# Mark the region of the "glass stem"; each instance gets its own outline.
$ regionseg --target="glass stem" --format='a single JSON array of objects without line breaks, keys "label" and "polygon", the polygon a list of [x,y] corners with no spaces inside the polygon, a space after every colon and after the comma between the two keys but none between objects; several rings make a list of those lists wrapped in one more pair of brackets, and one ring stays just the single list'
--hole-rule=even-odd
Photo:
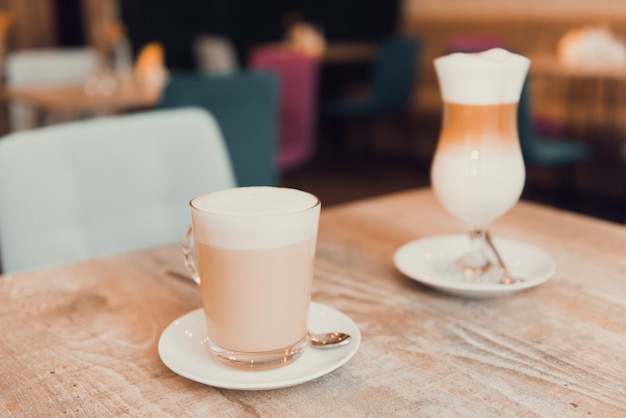
[{"label": "glass stem", "polygon": [[469,261],[472,266],[476,268],[483,268],[489,264],[489,260],[487,258],[485,254],[486,242],[486,231],[482,229],[475,228],[470,230],[469,234],[470,238],[470,246]]},{"label": "glass stem", "polygon": [[486,230],[481,228],[471,228],[469,232],[470,244],[470,251],[458,261],[458,267],[463,271],[466,276],[477,279],[490,268],[492,264],[486,255]]}]

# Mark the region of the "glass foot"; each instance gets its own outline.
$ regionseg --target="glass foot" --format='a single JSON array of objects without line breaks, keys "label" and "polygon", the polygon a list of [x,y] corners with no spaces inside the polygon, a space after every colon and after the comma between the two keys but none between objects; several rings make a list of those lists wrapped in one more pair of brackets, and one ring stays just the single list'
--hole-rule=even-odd
[{"label": "glass foot", "polygon": [[463,257],[456,262],[456,267],[462,272],[465,277],[467,281],[480,281],[486,275],[491,272],[493,265],[489,260],[485,260],[486,262],[478,265],[470,263],[467,259],[467,257]]},{"label": "glass foot", "polygon": [[489,253],[486,243],[486,229],[470,229],[469,234],[470,248],[468,252],[452,263],[448,270],[448,275],[456,277],[458,281],[481,283],[490,283],[498,280],[501,275],[501,270],[488,255]]}]

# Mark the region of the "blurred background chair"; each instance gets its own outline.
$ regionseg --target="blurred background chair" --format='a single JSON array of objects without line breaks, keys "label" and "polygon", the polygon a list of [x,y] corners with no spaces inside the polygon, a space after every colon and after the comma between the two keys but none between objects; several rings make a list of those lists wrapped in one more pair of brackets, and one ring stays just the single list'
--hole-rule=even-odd
[{"label": "blurred background chair", "polygon": [[[412,37],[392,36],[380,41],[378,52],[372,67],[370,78],[364,92],[359,92],[355,95],[325,98],[322,104],[322,112],[325,119],[346,120],[358,118],[361,124],[376,117],[402,114],[407,109],[414,94],[418,77],[419,63],[422,47],[420,40]],[[371,132],[371,127],[366,126],[367,132]]]},{"label": "blurred background chair", "polygon": [[281,174],[291,172],[301,167],[310,161],[315,154],[317,142],[317,133],[316,129],[317,119],[319,64],[318,58],[286,47],[276,46],[259,47],[252,51],[249,64],[250,68],[271,71],[276,74],[279,81],[279,125],[278,148],[278,163]]},{"label": "blurred background chair", "polygon": [[158,107],[163,108],[198,106],[209,110],[215,117],[226,142],[233,165],[238,186],[275,185],[279,184],[279,173],[277,161],[278,111],[278,82],[275,75],[268,72],[241,71],[222,75],[197,72],[181,72],[173,75],[165,87]]},{"label": "blurred background chair", "polygon": [[236,49],[234,45],[228,38],[217,35],[202,34],[198,36],[193,40],[192,50],[197,70],[212,72],[230,72],[239,70],[239,66]]},{"label": "blurred background chair", "polygon": [[537,166],[552,167],[565,166],[587,161],[591,158],[591,149],[587,144],[577,141],[561,138],[552,138],[541,135],[537,131],[533,117],[530,87],[530,77],[528,77],[523,87],[518,108],[518,118],[519,134],[520,144],[526,165]]},{"label": "blurred background chair", "polygon": [[[98,68],[99,64],[98,56],[95,50],[91,48],[58,48],[51,49],[23,50],[9,53],[6,58],[5,74],[7,87],[28,87],[84,83]],[[10,130],[14,131],[32,128],[37,125],[34,112],[26,106],[19,103],[10,103],[9,110]],[[70,119],[76,115],[62,115],[64,121]],[[58,122],[58,119],[53,121],[41,121],[45,123]]]},{"label": "blurred background chair", "polygon": [[591,160],[592,156],[592,150],[588,145],[582,142],[570,139],[557,137],[549,137],[538,132],[536,123],[533,117],[530,81],[530,77],[528,76],[523,87],[518,107],[518,129],[520,144],[527,171],[524,197],[544,201],[550,204],[567,205],[576,200],[578,187],[578,177],[580,165]]},{"label": "blurred background chair", "polygon": [[236,186],[230,160],[217,124],[209,113],[200,108],[155,111],[74,122],[8,134],[0,140],[0,252],[4,272],[13,272],[89,259],[115,253],[181,241],[190,219],[188,203],[195,195]]}]

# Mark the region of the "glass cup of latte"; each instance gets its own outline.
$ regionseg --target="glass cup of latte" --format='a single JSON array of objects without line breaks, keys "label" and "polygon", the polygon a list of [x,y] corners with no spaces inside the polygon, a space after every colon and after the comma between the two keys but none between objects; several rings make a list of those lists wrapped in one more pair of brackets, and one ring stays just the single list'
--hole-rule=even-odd
[{"label": "glass cup of latte", "polygon": [[[289,364],[302,354],[307,344],[307,329],[318,224],[321,204],[317,197],[309,193],[295,189],[275,187],[240,187],[207,194],[195,198],[190,201],[192,225],[187,232],[184,249],[188,270],[200,286],[208,336],[207,345],[213,357],[226,366],[249,370],[265,370]],[[192,234],[195,257],[191,248]]]}]

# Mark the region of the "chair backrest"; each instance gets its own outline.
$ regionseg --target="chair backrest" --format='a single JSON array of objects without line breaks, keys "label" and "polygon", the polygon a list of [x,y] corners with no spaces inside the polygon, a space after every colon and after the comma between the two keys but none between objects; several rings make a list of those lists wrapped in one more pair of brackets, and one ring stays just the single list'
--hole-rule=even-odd
[{"label": "chair backrest", "polygon": [[8,85],[15,87],[80,83],[86,80],[98,67],[98,57],[96,51],[91,48],[58,48],[56,49],[44,49],[24,50],[13,52],[7,55],[6,62],[6,76]]},{"label": "chair backrest", "polygon": [[158,108],[168,108],[186,106],[197,106],[207,109],[213,114],[219,125],[229,151],[236,177],[238,186],[277,185],[279,177],[278,166],[276,162],[278,110],[278,83],[275,75],[268,72],[241,71],[222,75],[198,72],[181,72],[172,75],[165,87]]},{"label": "chair backrest", "polygon": [[[79,84],[85,82],[98,68],[98,56],[95,50],[91,48],[59,48],[55,49],[39,49],[15,51],[8,54],[6,58],[5,70],[6,82],[9,87],[23,87],[70,84]],[[32,113],[26,107],[19,103],[12,103],[9,109],[11,130],[16,131],[31,128],[35,126]]]},{"label": "chair backrest", "polygon": [[308,162],[315,153],[317,141],[316,125],[318,98],[319,60],[313,56],[289,48],[288,47],[260,47],[252,51],[249,64],[249,68],[270,70],[277,75],[279,82],[279,130],[278,163],[281,172],[286,172],[297,168]]},{"label": "chair backrest", "polygon": [[394,36],[381,41],[377,57],[373,65],[371,82],[372,94],[372,99],[375,103],[376,111],[383,112],[393,112],[405,107],[413,96],[419,68],[418,63],[422,48],[421,41],[417,38]]},{"label": "chair backrest", "polygon": [[232,42],[227,38],[222,36],[203,34],[195,38],[192,45],[192,50],[195,60],[197,69],[210,72],[229,72],[239,70],[239,65],[236,50]]},{"label": "chair backrest", "polygon": [[235,183],[229,158],[218,127],[212,116],[203,110],[194,108],[143,112],[131,115],[108,117],[58,125],[9,134],[0,139],[0,250],[4,272],[11,272],[83,260],[114,253],[180,241],[190,220],[188,203],[194,196],[211,191],[233,187]]}]

